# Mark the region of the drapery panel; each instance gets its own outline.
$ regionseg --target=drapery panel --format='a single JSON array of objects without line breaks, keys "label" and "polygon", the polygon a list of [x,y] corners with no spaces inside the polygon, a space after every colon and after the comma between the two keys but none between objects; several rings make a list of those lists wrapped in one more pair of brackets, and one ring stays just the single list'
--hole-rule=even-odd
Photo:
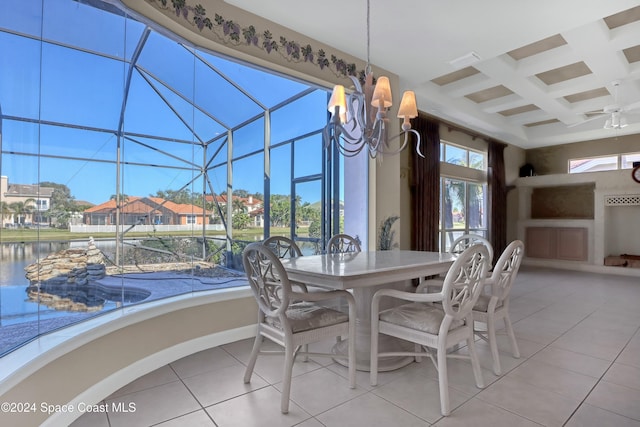
[{"label": "drapery panel", "polygon": [[495,258],[499,257],[506,247],[507,215],[507,193],[505,173],[504,152],[506,145],[495,141],[489,141],[488,150],[488,180],[489,202],[489,240],[494,249]]},{"label": "drapery panel", "polygon": [[440,186],[440,146],[439,125],[437,121],[431,120],[421,113],[413,122],[413,128],[421,135],[421,150],[425,158],[418,155],[415,150],[411,150],[411,191],[412,228],[411,250],[439,251],[438,240],[439,224]]}]

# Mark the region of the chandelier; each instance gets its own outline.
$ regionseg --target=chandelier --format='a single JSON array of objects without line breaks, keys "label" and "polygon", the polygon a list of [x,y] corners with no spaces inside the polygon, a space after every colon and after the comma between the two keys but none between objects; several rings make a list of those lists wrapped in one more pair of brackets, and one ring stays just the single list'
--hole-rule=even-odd
[{"label": "chandelier", "polygon": [[[420,150],[420,134],[411,127],[410,119],[419,116],[414,91],[405,91],[402,98],[398,112],[397,117],[403,119],[402,130],[400,134],[389,139],[387,132],[387,126],[388,122],[387,113],[392,104],[392,98],[389,79],[383,76],[379,77],[374,87],[373,76],[369,60],[370,50],[370,0],[367,0],[366,28],[367,32],[367,62],[365,70],[364,89],[357,77],[349,76],[355,87],[355,91],[346,95],[344,85],[335,85],[328,105],[328,109],[332,116],[323,133],[325,149],[332,144],[336,145],[341,154],[347,157],[357,156],[366,147],[371,158],[375,158],[380,154],[398,154],[409,144],[410,134],[414,134],[416,138],[416,151],[421,157],[425,157]],[[402,139],[395,148],[389,142]]]}]

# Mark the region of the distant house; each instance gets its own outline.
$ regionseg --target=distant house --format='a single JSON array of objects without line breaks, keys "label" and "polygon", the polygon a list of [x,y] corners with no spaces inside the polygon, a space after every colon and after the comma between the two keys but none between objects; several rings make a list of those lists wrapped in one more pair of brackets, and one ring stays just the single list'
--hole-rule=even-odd
[{"label": "distant house", "polygon": [[251,219],[251,226],[256,227],[263,227],[264,223],[264,208],[260,207],[260,208],[255,209],[250,212],[249,215]]},{"label": "distant house", "polygon": [[73,200],[74,210],[70,213],[69,218],[69,224],[74,225],[83,224],[83,211],[90,207],[96,206],[94,204],[85,200]]},{"label": "distant house", "polygon": [[[242,206],[242,210],[250,216],[251,220],[251,226],[258,227],[262,227],[264,223],[264,212],[263,201],[253,197],[252,195],[247,197],[233,197],[233,201],[239,201],[238,204]],[[224,212],[226,208],[227,204],[227,195],[216,195],[215,200]],[[205,202],[210,203],[214,201],[214,196],[210,195],[205,195]],[[234,211],[236,210],[234,206]]]},{"label": "distant house", "polygon": [[246,211],[249,215],[251,219],[251,226],[258,227],[262,227],[264,224],[264,209],[262,200],[254,199],[251,195],[247,198],[240,198],[242,201],[246,209]]},{"label": "distant house", "polygon": [[[35,223],[45,222],[45,218],[49,209],[54,188],[40,186],[36,184],[10,184],[7,176],[2,176],[0,180],[0,201],[4,203],[3,211],[0,215],[0,219],[3,227],[10,224],[17,225],[29,225]],[[15,208],[18,204],[22,204],[23,209],[16,211]]]},{"label": "distant house", "polygon": [[[123,203],[120,210],[121,218],[121,225],[201,225],[205,223],[205,210],[201,207],[189,204],[179,204],[157,197],[143,197],[129,196]],[[91,207],[83,212],[83,223],[87,225],[116,225],[116,200],[110,200],[104,203]]]}]

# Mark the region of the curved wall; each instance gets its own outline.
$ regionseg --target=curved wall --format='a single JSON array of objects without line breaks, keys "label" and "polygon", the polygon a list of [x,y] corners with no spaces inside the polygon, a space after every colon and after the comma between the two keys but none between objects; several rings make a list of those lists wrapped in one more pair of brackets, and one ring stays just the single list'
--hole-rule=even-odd
[{"label": "curved wall", "polygon": [[[36,403],[36,411],[32,413],[0,413],[0,425],[13,427],[41,425],[67,425],[82,414],[61,412],[46,414],[39,409],[41,404],[61,405],[70,404],[77,408],[78,403],[95,404],[135,379],[184,356],[212,347],[254,336],[257,311],[255,301],[247,287],[220,292],[213,292],[173,298],[148,307],[143,305],[89,321],[39,339],[14,352],[3,363],[3,370],[10,369],[0,383],[0,402]],[[53,340],[60,342],[44,351],[38,351]]]}]

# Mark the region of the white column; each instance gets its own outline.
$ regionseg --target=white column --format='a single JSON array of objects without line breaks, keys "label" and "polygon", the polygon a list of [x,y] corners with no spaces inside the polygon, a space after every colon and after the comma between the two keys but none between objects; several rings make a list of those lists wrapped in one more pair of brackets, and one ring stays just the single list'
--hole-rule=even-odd
[{"label": "white column", "polygon": [[368,240],[368,226],[369,222],[368,207],[369,203],[368,190],[368,154],[366,148],[358,155],[354,157],[344,157],[344,229],[345,233],[360,239],[362,250],[374,250],[376,245],[370,246]]}]

